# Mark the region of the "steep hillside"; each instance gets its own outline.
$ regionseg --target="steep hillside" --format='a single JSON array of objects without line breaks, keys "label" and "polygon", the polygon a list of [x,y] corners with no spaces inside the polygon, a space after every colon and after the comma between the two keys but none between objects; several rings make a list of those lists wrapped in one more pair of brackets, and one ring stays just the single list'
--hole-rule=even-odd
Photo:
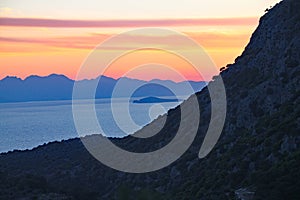
[{"label": "steep hillside", "polygon": [[[178,199],[220,200],[225,199],[261,199],[280,200],[284,199],[295,200],[300,199],[300,87],[300,2],[293,0],[284,0],[263,16],[258,27],[242,55],[236,59],[235,63],[227,66],[221,75],[225,84],[228,105],[226,121],[221,137],[212,152],[202,160],[197,157],[203,138],[208,126],[210,115],[210,101],[208,89],[204,88],[197,96],[200,104],[201,114],[201,119],[197,137],[187,152],[178,160],[171,165],[161,170],[144,174],[134,174],[118,172],[105,166],[94,159],[84,148],[79,139],[51,143],[29,151],[7,153],[0,156],[0,176],[1,180],[0,189],[1,198],[11,199],[24,197],[35,198],[42,195],[42,199]],[[173,138],[179,125],[180,115],[179,107],[168,112],[166,125],[159,134],[147,139],[140,139],[129,137],[122,139],[111,139],[114,143],[126,149],[138,152],[146,152],[157,149],[166,144]],[[147,132],[152,126],[147,126],[140,132]]]}]

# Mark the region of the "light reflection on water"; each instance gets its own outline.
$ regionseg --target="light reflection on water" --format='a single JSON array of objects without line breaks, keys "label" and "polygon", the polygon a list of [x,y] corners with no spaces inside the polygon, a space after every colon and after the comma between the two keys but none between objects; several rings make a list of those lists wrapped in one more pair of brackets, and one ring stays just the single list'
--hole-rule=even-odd
[{"label": "light reflection on water", "polygon": [[[16,149],[30,149],[39,145],[52,141],[59,141],[65,139],[78,137],[73,120],[72,109],[72,101],[45,101],[43,102],[4,103],[0,103],[0,152],[4,152]],[[177,106],[180,102],[174,102],[170,103],[160,103],[161,107],[156,104],[139,104],[129,103],[129,110],[133,121],[140,127],[144,126],[154,119],[168,110]],[[111,137],[122,137],[126,135],[115,123],[112,116],[111,109],[110,99],[97,99],[95,104],[98,120],[105,134]],[[89,100],[79,100],[75,102],[82,105],[82,109],[83,115],[85,110],[84,107],[92,101]],[[128,100],[120,98],[115,106],[119,107],[126,106],[126,102]],[[86,135],[98,133],[97,130],[90,129],[86,131]],[[132,133],[137,130],[130,127],[126,127],[126,130],[132,130]],[[88,124],[89,119],[86,120]]]}]

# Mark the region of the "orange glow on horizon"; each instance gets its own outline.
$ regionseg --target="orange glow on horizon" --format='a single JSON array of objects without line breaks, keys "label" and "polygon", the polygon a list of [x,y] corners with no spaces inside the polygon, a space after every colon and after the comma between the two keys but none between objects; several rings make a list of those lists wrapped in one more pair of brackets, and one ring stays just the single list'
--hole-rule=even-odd
[{"label": "orange glow on horizon", "polygon": [[[1,35],[0,39],[1,43],[0,50],[0,79],[8,76],[16,76],[24,79],[28,76],[33,75],[45,76],[53,73],[65,75],[74,80],[80,67],[89,54],[98,44],[112,36],[125,30],[120,28],[108,29],[86,28],[55,28],[0,26]],[[229,63],[232,63],[237,56],[241,54],[249,40],[252,32],[256,25],[247,23],[243,26],[219,26],[214,25],[189,28],[190,30],[179,27],[173,27],[179,31],[184,30],[185,34],[200,44],[219,69]],[[145,55],[135,56],[129,55],[114,64],[113,71],[108,71],[105,75],[118,78],[131,68],[140,65],[154,62]],[[168,65],[181,72],[188,80],[200,80],[199,76],[185,63],[167,54],[158,53],[154,53],[157,59],[156,63],[164,65]],[[167,76],[165,71],[157,66],[153,72],[148,69],[143,73],[140,72],[130,76],[134,78],[149,80],[153,78],[170,79],[178,81],[178,78]],[[147,36],[143,38],[135,38],[138,40],[143,40],[150,42],[156,39]],[[95,78],[100,74],[87,74],[85,78]],[[168,40],[180,47],[180,44],[176,44],[176,39],[171,36]],[[215,71],[210,71],[213,76]]]},{"label": "orange glow on horizon", "polygon": [[[112,63],[105,71],[104,75],[115,78],[126,76],[132,78],[147,80],[158,79],[162,79],[166,80],[169,79],[177,81],[182,81],[190,79],[195,80],[203,80],[203,78],[191,63],[180,57],[172,53],[160,50],[152,49],[143,49],[141,50],[133,51],[119,58]],[[179,74],[183,77],[180,78],[174,74]]]}]

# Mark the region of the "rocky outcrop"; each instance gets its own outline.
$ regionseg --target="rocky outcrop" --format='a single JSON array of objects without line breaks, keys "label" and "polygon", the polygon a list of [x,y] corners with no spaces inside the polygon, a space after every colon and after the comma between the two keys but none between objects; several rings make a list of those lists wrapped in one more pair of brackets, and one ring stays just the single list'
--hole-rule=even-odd
[{"label": "rocky outcrop", "polygon": [[235,193],[238,199],[239,200],[252,200],[254,196],[255,193],[246,188],[241,188],[237,190],[236,189]]}]

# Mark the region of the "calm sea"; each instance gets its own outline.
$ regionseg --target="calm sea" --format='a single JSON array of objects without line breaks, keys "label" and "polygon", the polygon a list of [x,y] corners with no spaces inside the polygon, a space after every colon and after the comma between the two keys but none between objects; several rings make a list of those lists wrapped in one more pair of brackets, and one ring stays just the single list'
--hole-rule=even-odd
[{"label": "calm sea", "polygon": [[[78,137],[73,119],[72,108],[72,101],[51,101],[47,102],[34,102],[12,103],[0,103],[0,152],[5,152],[16,149],[22,150],[26,149],[30,149],[39,145],[52,141],[60,141],[64,139],[68,139]],[[117,126],[111,111],[111,104],[110,99],[100,99],[96,100],[95,105],[98,121],[106,135],[112,137],[122,137],[128,134],[130,134],[147,124],[160,115],[166,113],[170,108],[174,108],[179,104],[178,102],[153,104],[140,104],[128,103],[128,99],[115,99],[114,107],[119,118],[125,118]],[[86,105],[87,107],[92,101],[80,100],[75,103],[80,104],[80,108],[84,114]],[[128,108],[131,119],[136,125],[135,126],[131,126],[125,121],[128,120],[128,115],[126,112],[126,107]],[[95,130],[91,129],[86,131],[86,135],[99,133],[99,130]],[[88,123],[90,119],[86,119]]]}]

